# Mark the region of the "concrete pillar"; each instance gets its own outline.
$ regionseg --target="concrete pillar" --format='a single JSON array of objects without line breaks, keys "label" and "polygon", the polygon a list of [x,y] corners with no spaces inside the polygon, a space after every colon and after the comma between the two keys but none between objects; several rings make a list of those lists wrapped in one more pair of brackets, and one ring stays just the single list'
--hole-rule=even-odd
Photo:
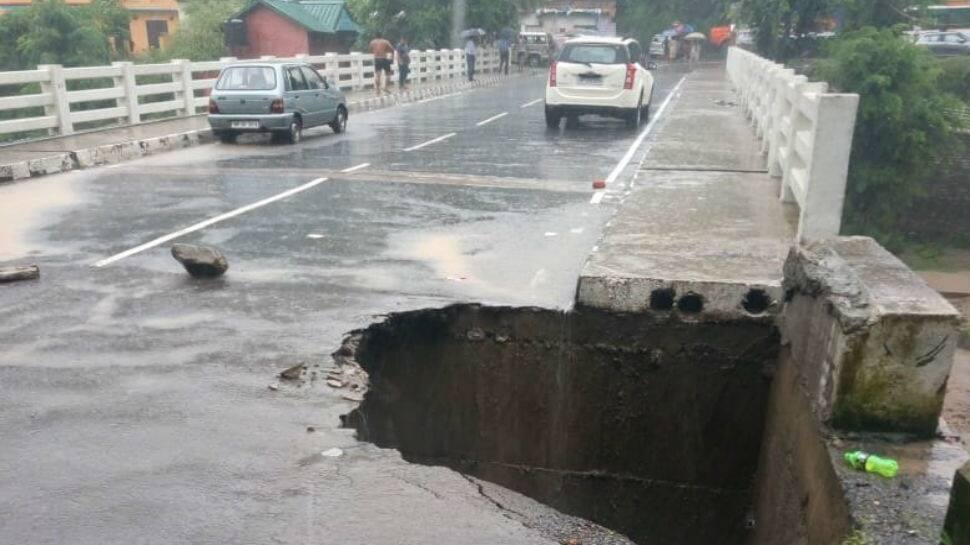
[{"label": "concrete pillar", "polygon": [[140,123],[140,114],[138,108],[138,99],[136,89],[136,80],[133,68],[135,66],[130,62],[115,62],[113,65],[121,68],[121,75],[116,80],[116,85],[122,86],[124,90],[124,96],[117,100],[122,101],[128,112],[127,119],[127,124],[136,124]]},{"label": "concrete pillar", "polygon": [[57,129],[59,135],[68,135],[73,133],[73,124],[70,118],[70,105],[67,94],[66,83],[63,71],[63,66],[59,65],[39,65],[38,69],[47,71],[49,75],[49,79],[40,83],[42,93],[49,93],[52,97],[52,104],[45,107],[45,115],[53,115],[57,117],[58,125]]},{"label": "concrete pillar", "polygon": [[945,521],[941,543],[948,545],[970,545],[970,461],[956,472],[952,486],[949,507]]},{"label": "concrete pillar", "polygon": [[935,434],[956,346],[960,314],[904,264],[869,237],[835,237],[806,246],[793,248],[785,264],[783,287],[788,295],[781,319],[783,340],[796,360],[796,368],[820,419],[839,429],[854,431],[880,431],[910,433],[929,438]]},{"label": "concrete pillar", "polygon": [[460,35],[461,31],[465,30],[467,10],[467,0],[452,0],[452,18],[451,22],[452,36],[452,48],[462,48],[463,44]]},{"label": "concrete pillar", "polygon": [[186,59],[174,59],[170,62],[179,66],[178,72],[173,75],[173,81],[179,83],[180,87],[180,93],[183,103],[183,107],[179,112],[180,115],[188,116],[195,114],[194,90],[192,84],[192,73],[191,62]]},{"label": "concrete pillar", "polygon": [[846,190],[847,176],[859,96],[855,94],[817,94],[818,105],[811,142],[812,142],[811,156],[808,160],[808,175],[809,183],[801,210],[797,236],[799,241],[805,242],[838,235],[840,230]]}]

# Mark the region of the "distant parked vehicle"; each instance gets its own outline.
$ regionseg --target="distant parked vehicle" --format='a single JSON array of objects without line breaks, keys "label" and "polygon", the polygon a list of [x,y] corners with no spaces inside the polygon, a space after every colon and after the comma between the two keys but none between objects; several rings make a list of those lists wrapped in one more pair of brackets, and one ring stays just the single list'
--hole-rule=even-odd
[{"label": "distant parked vehicle", "polygon": [[752,29],[738,29],[736,32],[735,44],[740,47],[749,49],[754,47],[755,43],[755,35],[756,31]]},{"label": "distant parked vehicle", "polygon": [[556,48],[552,36],[545,32],[520,32],[518,41],[515,46],[512,58],[515,63],[520,65],[537,66],[547,65],[554,56]]},{"label": "distant parked vehicle", "polygon": [[970,55],[970,32],[954,31],[932,31],[920,33],[916,41],[916,45],[928,48],[933,53],[941,56]]},{"label": "distant parked vehicle", "polygon": [[556,61],[551,64],[545,95],[545,117],[548,128],[558,128],[563,117],[574,119],[581,115],[590,114],[623,118],[629,128],[637,128],[648,117],[653,96],[654,80],[650,72],[641,65],[642,51],[639,43],[631,39],[600,37],[584,37],[567,41]]},{"label": "distant parked vehicle", "polygon": [[271,132],[274,141],[297,143],[302,139],[302,130],[328,124],[336,134],[346,131],[348,119],[346,100],[340,89],[330,83],[309,64],[279,61],[272,62],[256,61],[230,65],[222,70],[210,95],[208,120],[215,136],[225,143],[232,143],[240,133]]}]

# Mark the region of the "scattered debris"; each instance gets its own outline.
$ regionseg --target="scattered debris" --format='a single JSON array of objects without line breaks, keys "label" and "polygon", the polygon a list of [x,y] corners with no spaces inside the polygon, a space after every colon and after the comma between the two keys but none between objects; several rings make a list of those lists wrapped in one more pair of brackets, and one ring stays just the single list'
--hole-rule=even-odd
[{"label": "scattered debris", "polygon": [[341,388],[345,385],[342,381],[334,379],[328,379],[326,382],[328,386],[332,387],[333,388]]},{"label": "scattered debris", "polygon": [[322,452],[321,455],[325,457],[329,457],[333,458],[342,456],[344,452],[341,448],[332,448]]},{"label": "scattered debris", "polygon": [[279,385],[277,384],[270,384],[269,386],[268,384],[268,389],[272,391],[276,391],[279,390]]},{"label": "scattered debris", "polygon": [[5,283],[26,280],[31,280],[39,278],[40,274],[39,267],[35,265],[29,266],[22,266],[6,267],[0,268],[0,283]]},{"label": "scattered debris", "polygon": [[191,276],[199,278],[211,278],[220,276],[226,272],[229,267],[227,259],[220,250],[212,247],[187,244],[174,244],[171,249],[172,256],[184,266],[186,270]]},{"label": "scattered debris", "polygon": [[447,279],[445,280],[457,282],[462,282],[467,280],[467,278],[463,276],[458,277],[454,277],[450,276],[445,278]]},{"label": "scattered debris", "polygon": [[307,426],[306,430],[308,433],[312,433],[316,431],[316,428],[313,426]]},{"label": "scattered debris", "polygon": [[730,107],[736,106],[738,104],[734,101],[730,101],[721,99],[717,100],[715,100],[714,103],[719,106]]},{"label": "scattered debris", "polygon": [[486,335],[484,331],[478,328],[472,328],[467,331],[466,336],[468,340],[473,341],[480,341],[485,339]]},{"label": "scattered debris", "polygon": [[301,363],[296,365],[281,372],[279,376],[283,379],[288,380],[300,380],[302,376],[306,369],[305,363]]},{"label": "scattered debris", "polygon": [[355,392],[356,393],[346,393],[341,396],[344,400],[355,402],[359,403],[363,401],[364,397],[363,395]]}]

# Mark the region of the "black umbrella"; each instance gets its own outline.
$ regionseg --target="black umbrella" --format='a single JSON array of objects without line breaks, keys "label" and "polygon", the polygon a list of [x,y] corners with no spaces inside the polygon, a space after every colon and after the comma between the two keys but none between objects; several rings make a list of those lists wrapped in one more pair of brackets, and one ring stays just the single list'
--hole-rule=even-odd
[{"label": "black umbrella", "polygon": [[467,38],[486,36],[486,32],[480,28],[473,28],[471,29],[466,29],[460,33],[460,37],[464,39]]}]

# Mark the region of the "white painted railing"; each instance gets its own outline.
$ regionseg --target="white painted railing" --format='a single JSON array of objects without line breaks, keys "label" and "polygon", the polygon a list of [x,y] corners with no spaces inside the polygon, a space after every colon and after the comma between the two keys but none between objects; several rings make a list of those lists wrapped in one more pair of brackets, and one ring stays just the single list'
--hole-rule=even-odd
[{"label": "white painted railing", "polygon": [[[0,72],[0,113],[9,112],[0,122],[0,135],[41,131],[46,135],[68,135],[97,124],[137,124],[152,118],[196,115],[207,106],[209,92],[219,71],[238,59],[224,58],[218,61],[194,62],[179,60],[158,64],[115,63],[110,66],[67,68],[57,65],[43,65],[28,71]],[[299,56],[290,60],[311,63],[333,84],[345,91],[356,91],[373,88],[374,76],[372,55],[362,53],[330,54],[315,56]],[[463,51],[457,50],[412,51],[410,83],[430,83],[465,77],[466,67]],[[480,48],[475,71],[486,73],[498,70],[498,53],[492,49]],[[96,88],[73,90],[70,82],[85,82]],[[22,94],[32,83],[36,87],[27,94]]]},{"label": "white painted railing", "polygon": [[741,105],[752,122],[762,143],[762,151],[767,154],[769,175],[782,178],[781,199],[799,204],[798,241],[808,241],[839,235],[853,135],[859,98],[857,94],[828,93],[828,85],[824,82],[809,82],[805,76],[797,75],[793,70],[733,46],[728,52],[727,67],[728,73],[739,95]]}]

